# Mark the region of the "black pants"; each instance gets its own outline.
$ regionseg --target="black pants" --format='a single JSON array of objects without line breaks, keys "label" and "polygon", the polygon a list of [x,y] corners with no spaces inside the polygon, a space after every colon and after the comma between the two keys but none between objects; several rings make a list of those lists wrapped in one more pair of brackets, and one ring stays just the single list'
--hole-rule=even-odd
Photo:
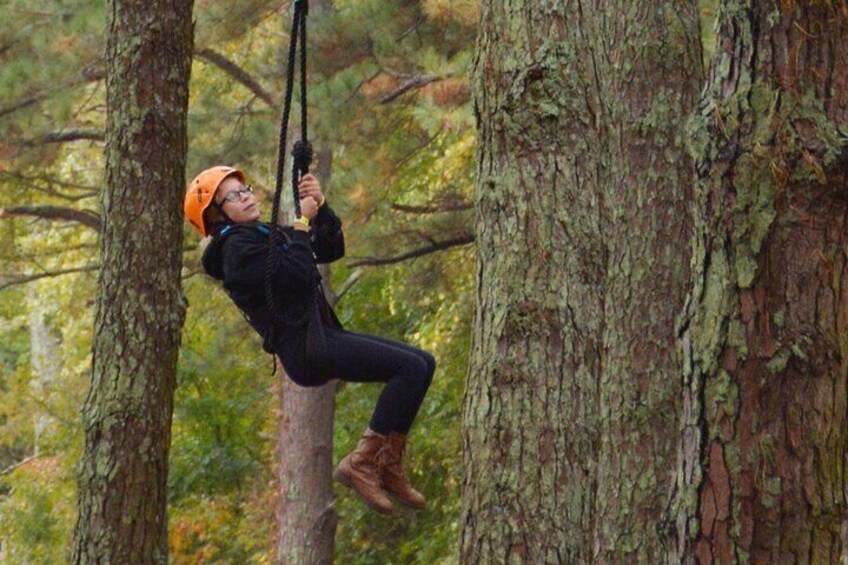
[{"label": "black pants", "polygon": [[[348,382],[382,382],[387,383],[378,400],[369,425],[376,433],[387,434],[392,431],[404,434],[408,433],[422,404],[435,371],[436,363],[434,357],[426,351],[398,342],[379,337],[342,330],[325,328],[328,360],[341,380]],[[287,346],[281,347],[281,359],[291,379],[300,386],[319,386],[325,383],[308,381],[306,377],[304,348],[299,339],[289,341]]]}]

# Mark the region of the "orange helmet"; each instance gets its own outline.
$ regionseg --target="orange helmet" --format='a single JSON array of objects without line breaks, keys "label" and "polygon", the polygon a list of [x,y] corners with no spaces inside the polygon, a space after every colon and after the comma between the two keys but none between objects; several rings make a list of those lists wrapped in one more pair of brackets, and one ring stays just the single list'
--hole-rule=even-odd
[{"label": "orange helmet", "polygon": [[226,166],[216,166],[205,170],[195,177],[188,186],[184,203],[185,217],[204,238],[207,234],[204,218],[204,213],[211,203],[218,188],[225,178],[235,175],[243,184],[245,180],[244,174],[238,169]]}]

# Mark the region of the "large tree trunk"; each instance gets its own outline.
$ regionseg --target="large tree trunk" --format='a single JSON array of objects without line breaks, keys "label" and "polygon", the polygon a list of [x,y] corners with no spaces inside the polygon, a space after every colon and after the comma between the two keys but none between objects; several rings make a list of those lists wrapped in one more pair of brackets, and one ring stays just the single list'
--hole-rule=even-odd
[{"label": "large tree trunk", "polygon": [[[279,564],[327,565],[333,562],[335,534],[338,518],[334,506],[335,497],[332,487],[333,427],[337,380],[318,388],[306,388],[297,386],[283,373],[280,389],[280,410],[277,443],[279,494],[277,502],[277,551]],[[318,154],[318,176],[324,188],[328,187],[332,168],[332,151],[325,149]],[[332,304],[329,282],[330,268],[326,265],[320,267],[326,295]]]},{"label": "large tree trunk", "polygon": [[108,4],[106,186],[102,196],[101,260],[93,350],[92,383],[84,408],[85,445],[79,478],[79,512],[73,547],[73,563],[151,564],[167,562],[166,478],[178,348],[185,307],[180,290],[183,232],[181,206],[185,185],[186,121],[192,40],[191,1],[155,0],[111,0]]},{"label": "large tree trunk", "polygon": [[846,417],[848,366],[848,181],[848,22],[848,8],[844,2],[724,1],[718,13],[717,50],[695,130],[694,147],[699,175],[691,298],[681,337],[685,360],[685,422],[673,517],[676,525],[671,562],[848,563],[848,474],[848,421]]},{"label": "large tree trunk", "polygon": [[694,108],[701,77],[697,2],[543,2],[533,7],[516,0],[486,0],[483,5],[476,69],[476,104],[479,128],[477,317],[464,411],[464,468],[461,559],[468,563],[550,563],[650,561],[662,552],[657,527],[674,474],[680,407],[679,363],[673,326],[683,306],[691,222],[687,210],[693,176],[685,154],[684,119]]}]

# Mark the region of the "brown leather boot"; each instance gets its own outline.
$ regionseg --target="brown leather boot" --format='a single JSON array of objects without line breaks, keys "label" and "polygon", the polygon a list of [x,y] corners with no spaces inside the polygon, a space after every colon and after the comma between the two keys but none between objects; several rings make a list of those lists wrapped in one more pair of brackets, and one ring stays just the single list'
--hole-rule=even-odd
[{"label": "brown leather boot", "polygon": [[382,480],[383,488],[398,499],[402,503],[417,510],[425,507],[426,501],[425,497],[413,488],[410,481],[404,472],[402,464],[407,436],[395,432],[391,432],[388,439],[379,455],[382,471]]},{"label": "brown leather boot", "polygon": [[386,442],[386,437],[368,428],[358,443],[357,448],[341,460],[335,473],[335,478],[348,487],[354,490],[364,502],[374,509],[384,514],[389,514],[393,512],[393,506],[390,500],[382,488],[379,454]]}]

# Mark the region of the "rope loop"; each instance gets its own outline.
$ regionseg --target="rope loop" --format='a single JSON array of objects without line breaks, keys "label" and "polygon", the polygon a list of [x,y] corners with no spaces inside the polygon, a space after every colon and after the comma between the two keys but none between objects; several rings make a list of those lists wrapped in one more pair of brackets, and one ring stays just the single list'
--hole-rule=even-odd
[{"label": "rope loop", "polygon": [[268,343],[272,344],[281,317],[275,301],[273,285],[273,275],[278,255],[287,237],[278,223],[278,217],[281,200],[289,119],[291,110],[294,86],[294,70],[296,62],[297,44],[301,42],[300,73],[301,138],[294,146],[292,184],[296,217],[301,215],[298,186],[301,177],[308,172],[313,156],[312,147],[307,138],[306,26],[306,17],[308,13],[308,0],[293,0],[292,26],[288,56],[287,79],[279,134],[275,192],[271,212],[268,254],[266,260],[264,287],[266,303],[272,315],[271,325],[265,338]]},{"label": "rope loop", "polygon": [[293,159],[292,182],[292,187],[295,203],[296,216],[299,217],[301,213],[300,208],[300,202],[298,186],[301,178],[309,172],[309,168],[313,159],[313,149],[310,141],[299,140],[294,145],[292,152]]},{"label": "rope loop", "polygon": [[[293,96],[295,78],[294,76],[297,59],[297,44],[301,43],[300,56],[300,95],[301,117],[301,141],[308,143],[307,132],[307,93],[306,70],[306,18],[308,11],[308,0],[294,0],[288,59],[286,87],[281,118],[281,125],[279,134],[275,192],[271,212],[271,225],[277,225],[283,184],[285,167],[285,149],[288,136],[288,128]],[[295,185],[294,200],[296,216],[300,216],[299,201]]]}]

